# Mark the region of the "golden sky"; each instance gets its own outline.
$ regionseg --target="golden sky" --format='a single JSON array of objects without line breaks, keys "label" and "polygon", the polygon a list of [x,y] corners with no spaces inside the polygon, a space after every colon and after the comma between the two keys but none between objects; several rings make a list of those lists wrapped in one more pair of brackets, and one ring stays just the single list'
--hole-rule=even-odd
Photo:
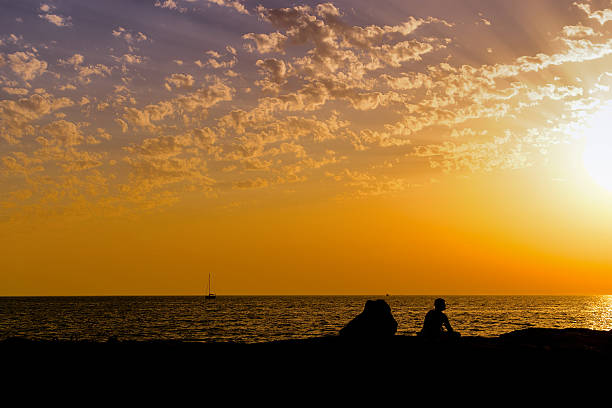
[{"label": "golden sky", "polygon": [[612,294],[612,1],[521,0],[339,1],[333,3],[235,0],[49,1],[1,1],[0,6],[0,295],[201,294],[211,273],[218,294],[447,294],[539,293]]}]

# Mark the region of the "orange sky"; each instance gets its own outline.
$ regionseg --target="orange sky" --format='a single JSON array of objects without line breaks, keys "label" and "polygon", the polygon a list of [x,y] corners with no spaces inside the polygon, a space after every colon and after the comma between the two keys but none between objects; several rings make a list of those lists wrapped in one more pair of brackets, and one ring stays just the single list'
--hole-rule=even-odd
[{"label": "orange sky", "polygon": [[217,294],[484,294],[507,293],[611,294],[612,288],[612,168],[607,159],[612,152],[612,3],[608,1],[515,1],[433,1],[422,4],[352,2],[283,4],[277,2],[179,1],[129,4],[122,8],[85,2],[21,2],[2,6],[0,48],[0,295],[202,294],[210,272]]}]

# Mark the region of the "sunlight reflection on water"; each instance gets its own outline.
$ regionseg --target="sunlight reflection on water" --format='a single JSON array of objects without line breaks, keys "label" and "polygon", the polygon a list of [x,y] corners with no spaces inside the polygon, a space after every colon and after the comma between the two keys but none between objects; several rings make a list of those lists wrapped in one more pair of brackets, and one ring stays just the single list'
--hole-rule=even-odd
[{"label": "sunlight reflection on water", "polygon": [[[335,334],[353,317],[360,313],[366,300],[378,298],[377,296],[293,296],[245,297],[219,296],[215,301],[207,301],[200,297],[40,297],[0,298],[0,337],[21,336],[32,338],[84,339],[103,340],[113,336],[123,339],[180,339],[185,340],[254,342]],[[529,327],[543,327],[556,328],[579,327],[603,330],[612,330],[612,296],[445,296],[449,306],[447,313],[455,329],[466,335],[492,336]],[[433,303],[435,296],[385,296],[398,323],[398,334],[414,334],[420,329],[424,315]]]}]

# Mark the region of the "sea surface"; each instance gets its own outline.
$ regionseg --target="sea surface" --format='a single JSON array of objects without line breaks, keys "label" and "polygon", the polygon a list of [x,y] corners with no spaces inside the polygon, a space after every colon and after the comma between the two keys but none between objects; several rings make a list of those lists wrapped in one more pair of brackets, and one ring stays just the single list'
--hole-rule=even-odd
[{"label": "sea surface", "polygon": [[[0,339],[16,336],[37,339],[105,340],[114,336],[121,340],[173,339],[208,342],[224,341],[243,342],[260,342],[284,339],[302,338],[336,334],[346,323],[362,311],[366,300],[384,298],[390,305],[398,324],[398,334],[412,335],[419,331],[426,312],[431,308],[435,297],[427,296],[220,296],[215,300],[206,300],[199,296],[175,297],[152,296],[148,297],[0,297]],[[564,328],[577,327],[604,330],[612,330],[612,296],[446,296],[448,307],[446,312],[455,330],[469,336],[492,336],[529,327]]]}]

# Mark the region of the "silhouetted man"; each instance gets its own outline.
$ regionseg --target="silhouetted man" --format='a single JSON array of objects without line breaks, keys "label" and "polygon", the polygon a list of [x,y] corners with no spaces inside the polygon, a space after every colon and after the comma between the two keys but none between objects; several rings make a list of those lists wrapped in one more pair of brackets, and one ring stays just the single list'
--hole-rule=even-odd
[{"label": "silhouetted man", "polygon": [[[447,317],[443,312],[446,308],[445,299],[439,298],[434,301],[434,309],[429,311],[426,315],[421,333],[420,334],[421,336],[429,338],[454,337],[458,337],[461,335],[454,331],[451,326]],[[446,332],[442,329],[445,328]]]}]

